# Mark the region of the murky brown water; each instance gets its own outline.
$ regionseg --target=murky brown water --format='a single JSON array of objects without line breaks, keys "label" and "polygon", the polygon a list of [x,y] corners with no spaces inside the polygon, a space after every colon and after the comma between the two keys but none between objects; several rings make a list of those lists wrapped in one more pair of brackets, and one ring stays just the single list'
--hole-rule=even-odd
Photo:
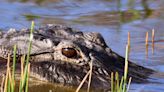
[{"label": "murky brown water", "polygon": [[[163,7],[164,1],[162,0],[0,0],[0,29],[7,29],[12,27],[18,29],[30,26],[31,20],[35,20],[37,27],[44,25],[48,23],[56,23],[68,25],[83,31],[93,31],[100,32],[103,36],[110,47],[116,52],[123,56],[125,52],[125,46],[127,42],[127,33],[130,32],[131,34],[131,47],[130,60],[134,61],[134,62],[139,64],[153,69],[160,72],[151,76],[154,78],[156,78],[159,83],[143,84],[132,84],[130,90],[132,92],[163,92],[164,90],[164,30],[164,5]],[[67,87],[65,88],[61,87],[50,84],[45,84],[41,85],[37,83],[36,85],[30,86],[30,92],[48,92],[48,90],[52,90],[49,92],[70,92],[73,90]],[[145,33],[149,31],[149,41],[148,56],[146,59],[145,50]],[[151,43],[151,31],[154,27],[155,31],[155,41],[154,54],[152,54]]]}]

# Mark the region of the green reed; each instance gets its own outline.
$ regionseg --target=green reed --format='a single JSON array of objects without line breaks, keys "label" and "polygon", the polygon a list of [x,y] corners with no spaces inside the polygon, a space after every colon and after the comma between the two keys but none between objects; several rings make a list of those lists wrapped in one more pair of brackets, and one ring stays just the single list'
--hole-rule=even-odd
[{"label": "green reed", "polygon": [[14,92],[15,86],[15,71],[16,57],[15,59],[16,55],[16,45],[14,45],[14,51],[13,64],[12,69],[12,73],[11,75],[10,61],[10,54],[8,54],[7,64],[6,75],[3,81],[6,81],[3,83],[2,84],[1,86],[5,88],[0,90],[4,92]]},{"label": "green reed", "polygon": [[25,62],[26,60],[25,65],[25,67],[23,76],[22,77],[24,78],[21,78],[19,90],[19,92],[22,92],[23,90],[23,88],[25,88],[25,92],[28,92],[28,80],[29,74],[28,70],[30,69],[28,69],[30,65],[29,64],[30,56],[32,45],[33,34],[34,28],[34,21],[32,21],[30,33],[29,43],[27,56]]},{"label": "green reed", "polygon": [[[30,69],[30,62],[29,64],[31,50],[32,44],[33,34],[34,26],[34,22],[33,21],[31,25],[30,36],[29,41],[28,52],[25,60],[25,56],[24,54],[21,58],[21,75],[19,88],[19,92],[28,92],[28,80]],[[0,86],[5,87],[1,90],[4,92],[15,92],[15,73],[16,63],[17,55],[16,57],[17,51],[17,47],[15,44],[13,47],[13,55],[14,53],[13,58],[12,73],[11,75],[10,60],[10,56],[11,56],[10,54],[12,53],[8,54],[7,65],[6,75],[4,81],[6,82],[2,83],[2,85]]]},{"label": "green reed", "polygon": [[129,45],[126,45],[126,49],[125,60],[124,70],[124,74],[121,78],[121,80],[119,79],[119,75],[117,71],[114,75],[113,71],[111,74],[111,92],[128,92],[130,86],[131,80],[133,78],[130,77],[127,83],[128,68],[128,64],[129,52]]},{"label": "green reed", "polygon": [[14,51],[13,64],[12,69],[13,67],[12,74],[12,81],[11,88],[11,92],[14,92],[15,84],[15,73],[16,61],[16,54],[17,48],[15,44],[14,46]]}]

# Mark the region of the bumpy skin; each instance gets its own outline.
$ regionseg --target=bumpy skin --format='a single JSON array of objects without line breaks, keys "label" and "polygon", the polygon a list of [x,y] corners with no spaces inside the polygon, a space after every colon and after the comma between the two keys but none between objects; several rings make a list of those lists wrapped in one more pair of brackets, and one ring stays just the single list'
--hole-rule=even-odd
[{"label": "bumpy skin", "polygon": [[[91,87],[96,88],[109,88],[110,86],[110,76],[111,72],[116,72],[116,71],[121,75],[119,76],[123,75],[124,69],[124,58],[112,51],[106,44],[104,40],[100,34],[99,33],[91,32],[81,32],[65,26],[52,24],[50,24],[45,27],[39,28],[40,29],[34,31],[33,36],[32,44],[31,57],[30,61],[32,66],[30,71],[34,73],[33,74],[39,75],[41,77],[45,80],[52,82],[68,85],[79,85],[83,78],[89,70],[90,69],[89,64],[92,60],[93,64],[93,69]],[[0,35],[0,57],[6,59],[8,53],[13,54],[12,52],[13,45],[16,44],[17,46],[18,51],[17,52],[17,56],[19,57],[24,54],[27,54],[29,41],[29,33],[30,33],[28,29],[23,29],[19,31],[16,31],[13,29],[7,32],[1,32]],[[128,77],[132,77],[132,81],[135,82],[147,82],[146,78],[147,79],[149,75],[153,73],[153,70],[142,67],[131,62],[129,62],[129,66]],[[74,57],[70,58],[62,54],[62,48],[72,48],[76,50],[77,55]],[[88,81],[87,82],[86,80],[85,85],[87,85]]]}]

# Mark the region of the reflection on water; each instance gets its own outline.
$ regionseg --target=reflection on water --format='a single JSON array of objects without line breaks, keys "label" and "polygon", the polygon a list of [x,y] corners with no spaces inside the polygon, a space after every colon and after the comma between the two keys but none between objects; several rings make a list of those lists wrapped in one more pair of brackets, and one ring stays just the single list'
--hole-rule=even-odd
[{"label": "reflection on water", "polygon": [[[134,84],[130,90],[138,92],[142,91],[147,92],[153,91],[151,92],[162,92],[164,84],[164,61],[164,33],[163,28],[164,30],[164,5],[163,7],[164,1],[162,0],[0,0],[0,18],[1,16],[0,25],[0,29],[6,30],[11,27],[21,29],[19,28],[29,27],[31,20],[36,20],[37,27],[49,23],[56,23],[68,25],[80,30],[85,31],[93,31],[100,32],[104,37],[109,46],[115,51],[124,57],[125,49],[125,45],[127,42],[127,35],[129,31],[131,35],[131,48],[130,59],[136,63],[140,64],[153,69],[159,72],[161,74],[152,76],[156,78],[161,84],[156,83],[152,84],[148,84],[141,88],[145,84]],[[145,58],[145,35],[147,31],[150,36],[149,36],[148,58]],[[155,31],[155,37],[154,50],[154,54],[152,54],[151,50],[151,31],[154,27]],[[51,88],[52,89],[56,89],[53,86],[48,86],[47,89]],[[41,90],[45,87],[39,87]],[[64,90],[60,89],[56,91],[62,91]],[[34,88],[38,90],[37,87]],[[69,92],[71,91],[66,91]]]}]

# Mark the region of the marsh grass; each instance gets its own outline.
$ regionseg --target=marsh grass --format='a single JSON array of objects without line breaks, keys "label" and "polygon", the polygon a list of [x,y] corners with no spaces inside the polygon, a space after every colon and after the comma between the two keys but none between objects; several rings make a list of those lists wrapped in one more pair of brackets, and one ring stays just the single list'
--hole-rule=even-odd
[{"label": "marsh grass", "polygon": [[[119,77],[120,79],[119,74],[118,72],[114,73],[112,71],[111,76],[111,92],[128,92],[129,90],[132,78],[131,76],[128,80],[128,62],[130,50],[130,34],[128,31],[128,42],[126,46],[125,61],[124,70],[124,74],[121,78],[120,80]],[[79,92],[85,81],[87,80],[87,79],[89,75],[89,79],[87,91],[88,92],[90,91],[91,78],[92,74],[93,61],[91,61],[90,64],[90,69],[84,77],[80,84],[79,85],[75,92]]]},{"label": "marsh grass", "polygon": [[145,50],[146,58],[148,58],[148,49],[149,43],[148,45],[148,40],[149,36],[147,31],[146,33],[145,40],[145,48],[146,52]]},{"label": "marsh grass", "polygon": [[5,79],[5,77],[6,76],[2,75],[2,79],[0,92],[3,92],[3,88]]},{"label": "marsh grass", "polygon": [[128,62],[130,50],[130,32],[128,32],[128,41],[126,47],[125,58],[124,73],[124,74],[121,78],[120,80],[119,77],[120,79],[119,74],[118,72],[114,73],[112,71],[111,76],[111,92],[128,92],[129,90],[130,85],[132,78],[131,76],[128,81],[128,76],[127,78],[128,74]]},{"label": "marsh grass", "polygon": [[[32,21],[30,33],[29,42],[28,51],[27,56],[23,55],[21,58],[21,75],[19,88],[19,92],[28,92],[28,80],[30,72],[30,64],[29,62],[31,50],[32,44],[33,34],[34,26],[34,22]],[[4,81],[3,79],[4,82],[1,83],[1,92],[15,92],[15,75],[16,61],[17,57],[16,56],[17,51],[17,47],[18,46],[14,45],[13,50],[13,54],[14,54],[13,58],[12,71],[10,65],[10,60],[11,56],[10,58],[11,55],[10,54],[12,53],[8,54],[7,65],[6,75],[4,79],[3,77]]]},{"label": "marsh grass", "polygon": [[91,84],[92,72],[93,62],[92,59],[90,63],[89,66],[90,64],[90,69],[84,77],[83,79],[77,88],[75,92],[79,92],[84,83],[87,79],[89,77],[88,85],[87,92],[91,91],[90,90],[90,86]]},{"label": "marsh grass", "polygon": [[[24,87],[25,88],[25,92],[28,92],[28,77],[29,77],[29,72],[28,71],[29,69],[28,68],[30,68],[29,60],[30,60],[31,47],[32,47],[33,31],[34,31],[34,21],[33,20],[31,25],[31,30],[30,30],[29,46],[28,46],[28,52],[25,60],[26,62],[25,62],[24,74],[22,74],[23,76],[21,76],[22,77],[20,81],[19,92],[22,92]],[[22,61],[23,63],[24,61]],[[22,59],[23,60],[23,59]],[[23,68],[22,69],[23,69]]]},{"label": "marsh grass", "polygon": [[155,35],[155,31],[156,30],[152,29],[152,54],[154,54],[154,43]]},{"label": "marsh grass", "polygon": [[92,70],[93,66],[92,68],[93,64],[93,61],[91,59],[90,66],[90,71],[88,84],[87,92],[91,91],[90,90],[91,82],[92,74]]},{"label": "marsh grass", "polygon": [[114,75],[113,71],[111,74],[111,92],[128,92],[132,78],[130,76],[129,80],[127,79],[128,77],[127,78],[128,72],[128,63],[129,51],[129,47],[127,44],[126,46],[125,61],[124,70],[124,74],[121,78],[120,80],[119,78],[119,74],[117,71]]},{"label": "marsh grass", "polygon": [[75,92],[79,92],[84,83],[87,79],[90,73],[90,71],[88,71],[86,75],[85,75],[83,79],[77,88]]}]

